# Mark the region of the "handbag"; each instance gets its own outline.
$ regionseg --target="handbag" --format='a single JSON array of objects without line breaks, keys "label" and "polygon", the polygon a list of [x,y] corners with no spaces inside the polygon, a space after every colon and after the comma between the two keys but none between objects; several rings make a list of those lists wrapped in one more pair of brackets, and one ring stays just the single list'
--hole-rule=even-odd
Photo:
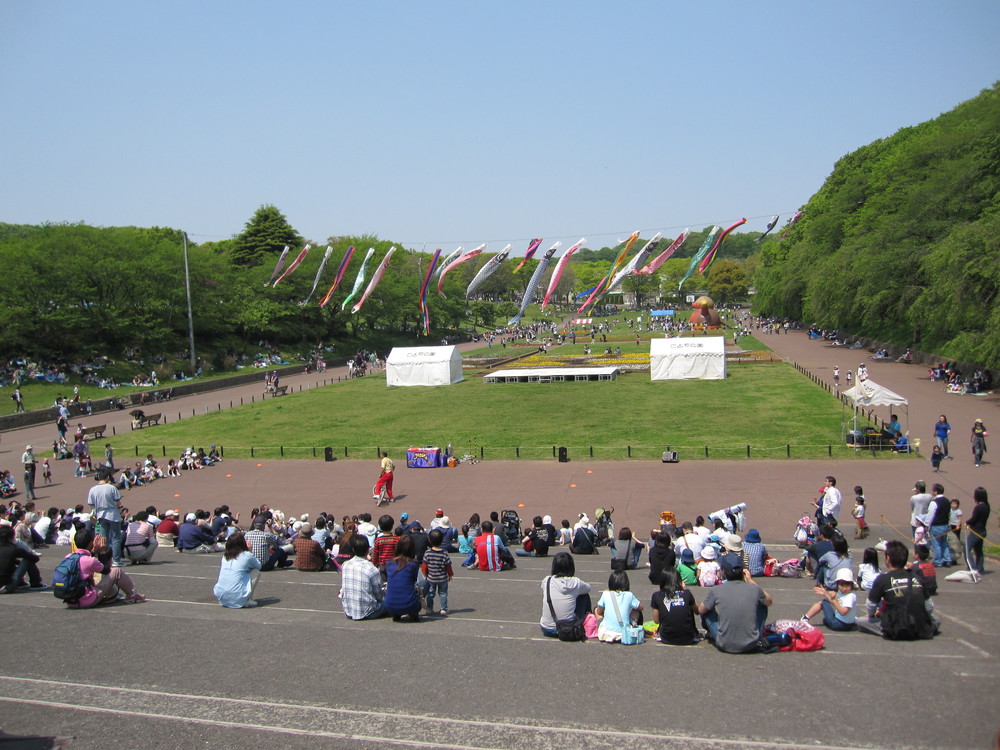
[{"label": "handbag", "polygon": [[551,576],[546,582],[546,598],[553,620],[555,621],[557,636],[560,641],[565,641],[570,642],[587,640],[583,626],[574,618],[563,620],[558,620],[552,603],[550,594]]},{"label": "handbag", "polygon": [[645,632],[642,626],[633,626],[622,617],[616,595],[612,594],[612,603],[619,622],[622,626],[622,634],[621,643],[624,645],[635,645],[641,643],[645,640]]}]

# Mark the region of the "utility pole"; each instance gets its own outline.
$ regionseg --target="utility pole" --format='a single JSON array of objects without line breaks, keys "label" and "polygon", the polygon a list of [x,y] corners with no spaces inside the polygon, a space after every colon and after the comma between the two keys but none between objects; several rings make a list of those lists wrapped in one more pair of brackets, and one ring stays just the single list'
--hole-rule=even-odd
[{"label": "utility pole", "polygon": [[192,378],[196,370],[196,360],[194,336],[189,269],[188,254],[188,240],[186,232],[183,232],[183,250],[186,293],[189,335],[189,343],[191,374]]}]

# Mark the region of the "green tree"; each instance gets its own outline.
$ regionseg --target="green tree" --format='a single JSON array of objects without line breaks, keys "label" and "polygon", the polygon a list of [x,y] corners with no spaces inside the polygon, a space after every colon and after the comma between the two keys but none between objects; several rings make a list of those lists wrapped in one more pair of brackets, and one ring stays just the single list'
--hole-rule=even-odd
[{"label": "green tree", "polygon": [[708,272],[706,286],[710,297],[718,304],[728,304],[746,299],[748,289],[745,272],[739,264],[726,260],[717,260]]},{"label": "green tree", "polygon": [[304,243],[300,235],[288,222],[285,216],[274,205],[262,205],[246,223],[244,231],[235,237],[229,253],[234,265],[250,267],[260,265],[267,257],[277,258],[286,245],[290,248],[290,262],[301,249]]}]

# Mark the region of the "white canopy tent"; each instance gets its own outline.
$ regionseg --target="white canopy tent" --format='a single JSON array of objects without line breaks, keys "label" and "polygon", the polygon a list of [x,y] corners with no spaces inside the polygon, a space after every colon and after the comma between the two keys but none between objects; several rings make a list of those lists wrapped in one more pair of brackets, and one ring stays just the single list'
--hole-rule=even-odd
[{"label": "white canopy tent", "polygon": [[687,338],[659,338],[650,340],[650,366],[651,380],[688,379],[724,379],[726,375],[725,340],[722,336],[710,336]]},{"label": "white canopy tent", "polygon": [[[903,396],[892,391],[886,387],[878,384],[869,379],[866,379],[857,383],[851,388],[845,390],[841,393],[850,400],[854,407],[885,406],[894,407],[903,404],[906,417],[906,427],[904,433],[908,435],[908,399]],[[857,430],[856,417],[854,429]]]},{"label": "white canopy tent", "polygon": [[386,376],[387,386],[429,386],[450,385],[463,380],[462,357],[455,346],[430,346],[426,347],[393,347],[386,361]]}]

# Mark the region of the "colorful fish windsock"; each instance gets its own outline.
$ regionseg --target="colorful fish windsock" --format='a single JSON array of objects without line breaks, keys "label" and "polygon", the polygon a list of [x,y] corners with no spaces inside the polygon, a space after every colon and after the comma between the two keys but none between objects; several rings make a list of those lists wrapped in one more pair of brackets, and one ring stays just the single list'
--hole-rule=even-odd
[{"label": "colorful fish windsock", "polygon": [[351,293],[344,299],[341,310],[345,309],[348,304],[358,293],[365,281],[366,269],[368,263],[374,253],[374,248],[370,247],[367,252],[365,257],[357,274]]},{"label": "colorful fish windsock", "polygon": [[582,312],[589,307],[592,308],[596,306],[607,292],[607,285],[620,267],[629,251],[638,238],[641,232],[637,231],[632,233],[626,241],[623,248],[616,259],[608,273],[597,286],[592,294],[582,306],[578,309],[578,313]]},{"label": "colorful fish windsock", "polygon": [[717,240],[711,251],[706,256],[702,261],[698,268],[699,273],[704,274],[714,262],[722,245],[730,233],[736,228],[747,222],[747,218],[743,218],[724,230]]},{"label": "colorful fish windsock", "polygon": [[686,228],[665,251],[644,267],[636,272],[637,274],[650,275],[654,273],[685,243],[691,232],[690,228]]},{"label": "colorful fish windsock", "polygon": [[524,257],[518,265],[513,271],[513,273],[517,273],[533,256],[543,240],[541,237],[536,239],[532,239],[526,252]]},{"label": "colorful fish windsock", "polygon": [[363,295],[351,310],[352,314],[356,314],[378,285],[384,275],[390,260],[396,248],[393,245],[389,250],[377,268]]},{"label": "colorful fish windsock", "polygon": [[[568,248],[558,262],[554,270],[541,306],[542,311],[546,307],[550,297],[555,290],[558,284],[564,269],[569,259],[585,242],[587,238],[581,238],[579,242]],[[553,246],[554,249],[559,243]]]},{"label": "colorful fish windsock", "polygon": [[769,222],[764,232],[758,236],[755,240],[755,242],[761,242],[763,238],[775,228],[780,217],[780,215],[774,215]]},{"label": "colorful fish windsock", "polygon": [[334,282],[319,303],[319,307],[325,307],[334,292],[341,282],[355,249],[353,246],[350,246],[344,256],[338,269]]},{"label": "colorful fish windsock", "polygon": [[427,303],[427,290],[441,255],[441,250],[437,249],[434,254],[429,266],[420,290],[420,298],[419,302],[422,318],[424,335],[428,336],[430,332],[430,318],[429,307]]},{"label": "colorful fish windsock", "polygon": [[574,296],[574,301],[578,300],[591,294],[598,288],[596,286],[589,289],[583,291],[579,293]]},{"label": "colorful fish windsock", "polygon": [[291,273],[295,271],[305,258],[312,245],[307,244],[292,263],[288,267],[273,283],[271,287],[276,287],[281,281],[288,277]]},{"label": "colorful fish windsock", "polygon": [[[438,278],[438,282],[437,291],[441,297],[446,297],[443,291],[443,285],[446,275],[454,268],[476,257],[484,251],[486,244],[484,243],[452,261],[450,264],[443,269]],[[511,245],[508,245],[503,252],[509,252]]]},{"label": "colorful fish windsock", "polygon": [[473,295],[490,276],[497,271],[500,265],[506,258],[509,253],[509,246],[489,260],[479,271],[473,279],[466,291],[466,299]]},{"label": "colorful fish windsock", "polygon": [[655,251],[662,237],[661,233],[657,233],[646,244],[622,269],[618,271],[609,283],[604,294],[610,293],[619,287],[626,277],[631,275],[635,275],[637,266],[644,262],[647,257]]},{"label": "colorful fish windsock", "polygon": [[781,239],[784,239],[801,218],[803,212],[800,210],[795,212],[785,229],[780,236]]},{"label": "colorful fish windsock", "polygon": [[435,275],[435,278],[441,275],[442,272],[447,265],[450,262],[461,254],[463,250],[463,246],[459,246],[458,248],[447,255],[443,260],[439,262]]},{"label": "colorful fish windsock", "polygon": [[289,252],[289,246],[286,245],[280,255],[270,279],[264,285],[265,287],[270,285],[279,274],[284,266]]},{"label": "colorful fish windsock", "polygon": [[692,259],[687,270],[678,285],[678,290],[680,290],[684,282],[693,275],[698,266],[714,245],[717,233],[722,230],[720,226],[713,226],[713,228],[707,237],[699,250]]},{"label": "colorful fish windsock", "polygon": [[305,299],[298,304],[301,306],[305,306],[311,298],[314,293],[319,282],[319,280],[332,253],[332,246],[328,246],[320,263],[314,279],[313,285],[309,293]]},{"label": "colorful fish windsock", "polygon": [[549,264],[554,253],[561,243],[557,242],[544,255],[533,273],[523,296],[520,309],[516,315],[507,322],[509,326],[517,325],[520,321],[525,311],[532,301],[536,290],[546,269]]}]

